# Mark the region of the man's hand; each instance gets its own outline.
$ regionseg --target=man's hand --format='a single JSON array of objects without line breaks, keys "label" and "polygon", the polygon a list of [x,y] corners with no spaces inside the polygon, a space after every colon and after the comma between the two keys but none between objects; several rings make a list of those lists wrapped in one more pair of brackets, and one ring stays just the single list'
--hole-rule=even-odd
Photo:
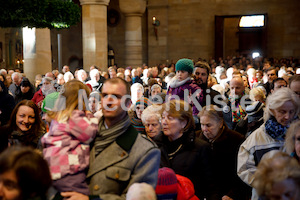
[{"label": "man's hand", "polygon": [[89,197],[81,193],[75,192],[63,192],[62,191],[61,196],[65,197],[65,199],[72,200],[89,200]]}]

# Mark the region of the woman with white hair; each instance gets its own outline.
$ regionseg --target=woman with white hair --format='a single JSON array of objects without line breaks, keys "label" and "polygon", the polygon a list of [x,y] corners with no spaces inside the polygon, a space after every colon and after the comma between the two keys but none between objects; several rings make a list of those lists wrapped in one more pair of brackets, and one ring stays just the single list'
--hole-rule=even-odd
[{"label": "woman with white hair", "polygon": [[[260,161],[264,154],[273,150],[278,150],[283,147],[286,134],[288,128],[293,121],[297,120],[300,108],[300,104],[299,100],[297,96],[291,89],[287,88],[280,88],[267,97],[266,108],[264,114],[264,123],[248,137],[245,141],[240,147],[238,155],[238,163],[237,172],[239,176],[243,181],[249,185],[253,186],[252,184],[254,180],[254,174]],[[252,200],[258,199],[256,192],[252,192]]]},{"label": "woman with white hair", "polygon": [[56,91],[53,85],[53,79],[49,77],[44,77],[42,80],[42,85],[41,89],[36,92],[31,100],[37,105],[40,111],[42,103],[44,99],[47,95]]},{"label": "woman with white hair", "polygon": [[138,83],[134,83],[133,85],[132,83],[131,90],[131,100],[133,105],[135,104],[137,100],[141,98],[144,94],[144,88],[142,84]]},{"label": "woman with white hair", "polygon": [[74,79],[74,75],[69,71],[64,74],[64,80],[66,84],[67,82]]},{"label": "woman with white hair", "polygon": [[143,112],[141,116],[141,118],[142,122],[145,127],[145,131],[148,137],[152,139],[153,139],[162,131],[161,122],[161,116],[160,112],[162,108],[162,106],[154,104],[147,107]]}]

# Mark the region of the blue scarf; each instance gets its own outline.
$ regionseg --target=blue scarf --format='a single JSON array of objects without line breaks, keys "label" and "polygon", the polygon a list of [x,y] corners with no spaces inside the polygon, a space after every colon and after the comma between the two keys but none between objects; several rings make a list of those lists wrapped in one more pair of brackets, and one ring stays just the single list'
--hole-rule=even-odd
[{"label": "blue scarf", "polygon": [[283,141],[285,139],[286,131],[289,127],[289,124],[288,126],[284,126],[277,122],[277,120],[273,117],[270,118],[270,119],[266,121],[265,125],[266,133],[270,135],[273,139],[281,140]]}]

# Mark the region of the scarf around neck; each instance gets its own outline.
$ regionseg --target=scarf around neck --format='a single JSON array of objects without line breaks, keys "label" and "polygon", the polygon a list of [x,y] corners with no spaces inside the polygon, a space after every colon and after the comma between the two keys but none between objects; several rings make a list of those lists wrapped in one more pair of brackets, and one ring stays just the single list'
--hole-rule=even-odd
[{"label": "scarf around neck", "polygon": [[181,86],[187,82],[187,81],[191,80],[191,77],[186,78],[185,80],[179,81],[178,80],[176,76],[172,79],[171,79],[170,83],[170,87],[172,88],[176,88]]},{"label": "scarf around neck", "polygon": [[238,122],[246,116],[246,112],[244,108],[240,105],[240,101],[243,96],[245,95],[245,91],[242,93],[243,94],[236,97],[234,97],[230,96],[229,99],[230,103],[231,101],[232,111],[232,122]]},{"label": "scarf around neck", "polygon": [[265,126],[266,133],[272,137],[274,139],[280,140],[284,140],[285,138],[286,131],[289,127],[289,124],[288,126],[284,126],[277,122],[277,120],[273,117],[270,118],[270,119],[266,121]]},{"label": "scarf around neck", "polygon": [[115,141],[117,137],[121,135],[126,132],[131,123],[128,115],[126,115],[126,116],[123,120],[111,127],[107,129],[106,128],[104,122],[104,117],[101,118],[99,124],[99,132],[96,137],[95,142],[95,156],[99,155],[102,151]]}]

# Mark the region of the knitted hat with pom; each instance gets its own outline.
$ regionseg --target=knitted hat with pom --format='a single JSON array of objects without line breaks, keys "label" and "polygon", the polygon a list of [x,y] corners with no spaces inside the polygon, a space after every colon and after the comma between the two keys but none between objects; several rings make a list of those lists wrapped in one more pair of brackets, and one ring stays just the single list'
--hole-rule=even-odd
[{"label": "knitted hat with pom", "polygon": [[175,67],[176,71],[186,71],[191,74],[193,73],[194,68],[194,64],[192,60],[185,58],[178,60],[176,64],[175,63]]},{"label": "knitted hat with pom", "polygon": [[172,199],[176,199],[178,189],[177,182],[177,178],[175,173],[172,169],[165,167],[161,168],[160,168],[158,172],[158,180],[156,188],[157,199],[159,200]]}]

